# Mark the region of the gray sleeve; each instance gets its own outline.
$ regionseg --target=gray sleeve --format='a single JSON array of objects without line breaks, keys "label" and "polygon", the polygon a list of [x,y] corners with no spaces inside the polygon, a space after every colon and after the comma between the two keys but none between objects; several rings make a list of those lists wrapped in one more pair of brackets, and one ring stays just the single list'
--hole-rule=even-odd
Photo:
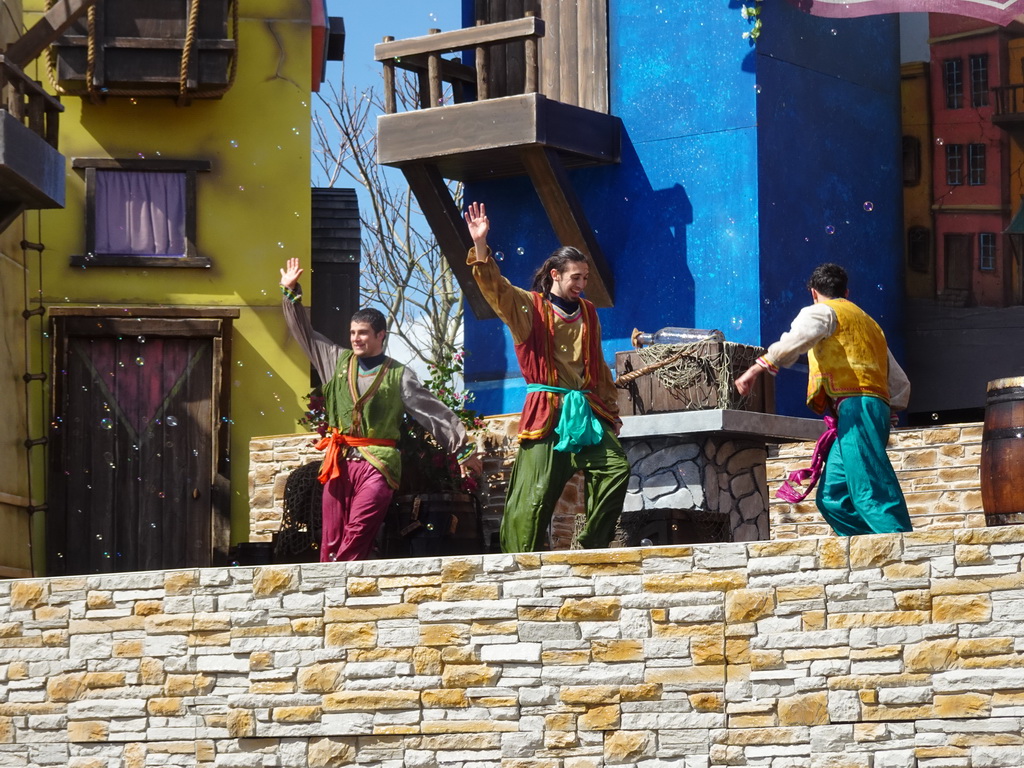
[{"label": "gray sleeve", "polygon": [[328,381],[333,375],[343,348],[313,329],[310,322],[308,311],[301,303],[301,287],[296,286],[297,299],[293,302],[286,296],[282,296],[282,308],[288,330],[314,366],[322,382]]},{"label": "gray sleeve", "polygon": [[402,398],[407,412],[422,426],[433,435],[439,444],[450,453],[459,454],[467,445],[467,432],[459,417],[433,395],[418,379],[415,373],[407,366],[404,370],[402,380]]}]

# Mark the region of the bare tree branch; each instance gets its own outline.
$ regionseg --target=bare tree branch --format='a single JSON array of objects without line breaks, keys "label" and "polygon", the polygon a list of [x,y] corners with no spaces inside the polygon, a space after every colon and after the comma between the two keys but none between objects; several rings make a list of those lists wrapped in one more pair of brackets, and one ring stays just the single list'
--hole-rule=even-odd
[{"label": "bare tree branch", "polygon": [[[462,331],[463,304],[461,291],[403,176],[398,171],[377,165],[376,117],[384,111],[379,89],[346,90],[343,74],[340,85],[318,95],[322,105],[313,118],[314,156],[329,187],[350,183],[363,189],[368,206],[360,205],[362,244],[360,295],[362,304],[378,306],[389,317],[389,331],[403,341],[424,363],[435,364],[452,356]],[[414,107],[419,100],[418,87],[411,78],[401,78],[396,99],[404,107]],[[457,205],[461,205],[461,184],[453,184],[452,192]]]}]

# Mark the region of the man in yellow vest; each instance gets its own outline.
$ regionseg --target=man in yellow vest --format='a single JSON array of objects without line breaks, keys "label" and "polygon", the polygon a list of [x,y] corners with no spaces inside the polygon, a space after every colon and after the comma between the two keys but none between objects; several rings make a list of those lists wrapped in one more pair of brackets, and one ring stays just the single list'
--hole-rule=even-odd
[{"label": "man in yellow vest", "polygon": [[400,482],[401,462],[397,444],[405,411],[431,433],[442,447],[457,456],[464,471],[479,473],[482,465],[459,417],[422,385],[413,371],[385,355],[386,318],[376,309],[361,309],[353,315],[350,325],[350,349],[346,349],[313,330],[302,306],[298,280],[303,271],[297,258],[290,258],[281,272],[282,306],[289,331],[312,362],[323,384],[325,412],[331,431],[316,447],[326,451],[319,478],[323,486],[323,515],[321,561],[346,561],[368,559],[394,492]]},{"label": "man in yellow vest", "polygon": [[904,496],[886,452],[892,412],[906,408],[910,391],[910,382],[889,351],[882,330],[870,316],[848,300],[848,278],[844,268],[828,262],[815,268],[807,284],[815,303],[802,309],[787,332],[735,382],[738,393],[745,395],[765,370],[774,376],[780,368],[792,365],[802,353],[807,352],[809,367],[807,403],[816,413],[831,413],[837,418],[837,433],[820,478],[816,500],[819,511],[838,535],[902,532],[913,530]]}]

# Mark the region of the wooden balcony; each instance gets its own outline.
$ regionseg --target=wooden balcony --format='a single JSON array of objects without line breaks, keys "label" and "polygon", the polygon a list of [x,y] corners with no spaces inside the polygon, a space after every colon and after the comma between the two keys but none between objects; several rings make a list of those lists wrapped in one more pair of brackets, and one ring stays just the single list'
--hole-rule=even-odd
[{"label": "wooden balcony", "polygon": [[[477,318],[494,316],[479,294],[465,262],[465,253],[472,244],[460,212],[456,208],[445,180],[467,182],[515,176],[530,178],[560,242],[581,249],[593,262],[587,295],[600,307],[613,304],[612,276],[597,239],[574,192],[567,169],[615,163],[620,160],[621,120],[607,113],[555,100],[541,92],[539,41],[545,34],[544,21],[530,14],[524,18],[477,24],[473,27],[398,41],[387,39],[375,48],[375,58],[384,65],[385,113],[378,118],[378,162],[402,169]],[[401,113],[397,70],[411,72],[415,80],[413,108]],[[472,49],[474,66],[441,56]]]},{"label": "wooden balcony", "polygon": [[25,210],[63,207],[65,196],[65,158],[57,151],[59,115],[63,108],[59,101],[47,93],[38,82],[31,79],[17,66],[0,54],[0,94],[4,95],[0,107],[0,232]]},{"label": "wooden balcony", "polygon": [[191,0],[169,4],[166,0],[97,0],[85,18],[77,21],[57,40],[52,50],[52,73],[64,93],[88,97],[97,103],[109,96],[176,98],[182,106],[196,98],[220,98],[232,86],[237,61],[238,0]]},{"label": "wooden balcony", "polygon": [[992,118],[993,124],[1007,130],[1021,130],[1024,126],[1024,84],[997,86],[992,89],[995,97],[994,112]]}]

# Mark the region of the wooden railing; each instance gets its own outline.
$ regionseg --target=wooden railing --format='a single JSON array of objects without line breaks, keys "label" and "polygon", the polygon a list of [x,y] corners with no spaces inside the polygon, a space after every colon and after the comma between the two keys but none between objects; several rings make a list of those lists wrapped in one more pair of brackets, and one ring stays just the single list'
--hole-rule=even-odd
[{"label": "wooden railing", "polygon": [[40,83],[31,79],[15,64],[0,53],[0,106],[56,149],[58,145],[59,115],[63,110],[63,106],[58,99],[46,92]]},{"label": "wooden railing", "polygon": [[[487,100],[490,96],[487,52],[490,47],[520,41],[524,42],[524,94],[537,92],[538,76],[537,40],[544,36],[544,22],[531,14],[523,18],[489,24],[478,22],[476,27],[443,32],[430,30],[430,35],[396,41],[389,37],[375,47],[375,59],[382,62],[384,69],[384,100],[386,114],[393,114],[397,111],[396,72],[398,68],[413,72],[419,78],[419,106],[423,109],[439,106],[442,102],[444,81],[452,84],[455,102],[462,101],[461,93],[464,84],[476,85],[476,100]],[[475,50],[475,66],[471,67],[454,60],[441,59],[442,54],[468,50]]]},{"label": "wooden railing", "polygon": [[995,96],[994,115],[996,117],[1019,115],[1024,111],[1024,84],[1017,84],[994,87],[992,90]]}]

